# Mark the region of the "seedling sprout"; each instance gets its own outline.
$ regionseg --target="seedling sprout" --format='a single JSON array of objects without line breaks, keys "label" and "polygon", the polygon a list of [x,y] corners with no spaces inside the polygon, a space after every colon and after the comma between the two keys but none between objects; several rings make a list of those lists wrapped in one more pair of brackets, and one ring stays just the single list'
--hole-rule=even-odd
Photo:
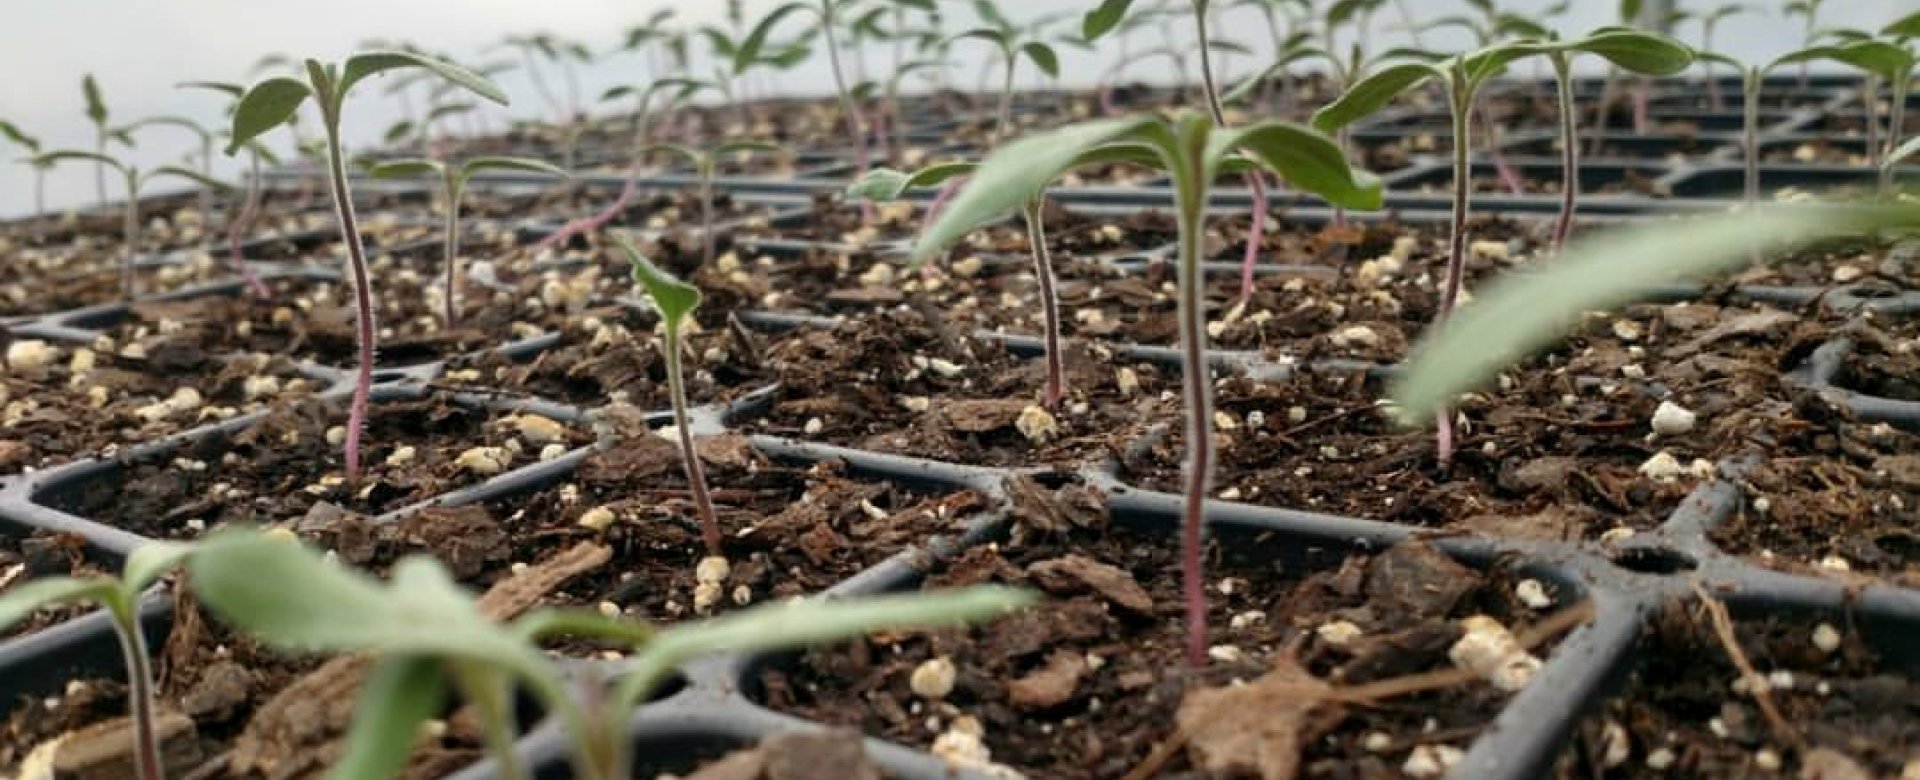
[{"label": "seedling sprout", "polygon": [[120,174],[124,183],[126,198],[123,210],[123,233],[122,296],[131,301],[137,294],[136,264],[139,254],[140,230],[140,206],[139,193],[146,183],[160,177],[174,177],[186,179],[210,188],[226,188],[224,183],[208,178],[198,172],[176,166],[162,166],[143,172],[137,167],[108,156],[77,150],[57,150],[34,157],[36,165],[50,165],[67,160],[90,160],[105,168],[110,168]]}]

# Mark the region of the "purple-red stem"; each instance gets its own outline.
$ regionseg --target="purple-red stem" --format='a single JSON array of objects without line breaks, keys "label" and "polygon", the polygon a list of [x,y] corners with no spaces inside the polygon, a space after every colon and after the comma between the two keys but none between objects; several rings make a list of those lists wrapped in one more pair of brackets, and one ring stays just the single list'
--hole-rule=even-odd
[{"label": "purple-red stem", "polygon": [[704,470],[697,453],[687,412],[688,402],[684,385],[679,324],[671,321],[667,326],[664,348],[667,375],[676,428],[690,490],[702,530],[703,541],[710,556],[723,556],[722,537],[704,475]]},{"label": "purple-red stem", "polygon": [[[1469,160],[1470,136],[1469,113],[1472,109],[1473,95],[1464,75],[1457,66],[1449,92],[1454,134],[1454,193],[1449,241],[1449,260],[1440,308],[1436,317],[1436,326],[1445,322],[1457,304],[1459,293],[1463,283],[1466,260],[1466,230],[1472,189]],[[1437,458],[1442,467],[1450,463],[1454,452],[1455,440],[1451,405],[1445,405],[1438,411],[1436,440]]]},{"label": "purple-red stem", "polygon": [[[329,170],[336,215],[347,250],[354,288],[358,357],[345,441],[345,476],[349,489],[357,488],[360,474],[360,445],[367,415],[375,356],[377,333],[368,266],[348,186],[339,134],[337,117],[328,117],[327,137]],[[332,96],[320,95],[323,104]]]},{"label": "purple-red stem", "polygon": [[458,249],[459,245],[458,222],[461,194],[459,185],[454,179],[454,172],[449,169],[446,193],[447,201],[446,205],[444,247],[443,251],[446,267],[444,283],[444,323],[450,329],[458,323],[457,297],[458,293]]},{"label": "purple-red stem", "polygon": [[626,210],[637,189],[637,182],[642,166],[641,161],[636,161],[617,199],[601,212],[593,216],[572,220],[536,244],[536,250],[557,246],[574,235],[598,231]]},{"label": "purple-red stem", "polygon": [[[1182,382],[1188,414],[1186,422],[1187,465],[1182,528],[1182,589],[1187,619],[1187,659],[1190,667],[1204,667],[1208,657],[1207,605],[1204,587],[1202,543],[1205,522],[1204,503],[1210,484],[1213,455],[1211,382],[1207,354],[1200,237],[1204,218],[1205,182],[1188,185],[1199,190],[1199,197],[1187,197],[1179,212],[1178,318],[1184,366]],[[1188,173],[1189,180],[1201,179],[1198,170]]]},{"label": "purple-red stem", "polygon": [[1043,197],[1037,197],[1026,208],[1026,218],[1030,250],[1039,287],[1044,326],[1043,330],[1046,370],[1044,405],[1047,409],[1058,409],[1065,392],[1064,365],[1061,342],[1061,326],[1056,288],[1056,281],[1043,221],[1044,205]]},{"label": "purple-red stem", "polygon": [[1241,290],[1239,300],[1243,305],[1250,300],[1254,290],[1254,272],[1264,237],[1267,215],[1270,207],[1267,189],[1263,177],[1258,171],[1248,173],[1248,180],[1251,187],[1254,201],[1251,213],[1250,228],[1241,269]]},{"label": "purple-red stem", "polygon": [[151,669],[146,641],[139,622],[137,604],[123,603],[109,609],[116,621],[116,633],[128,676],[128,692],[130,715],[134,729],[136,770],[140,780],[166,780],[156,730],[156,711]]},{"label": "purple-red stem", "polygon": [[1509,163],[1500,147],[1498,125],[1482,106],[1476,106],[1474,113],[1481,125],[1486,130],[1488,154],[1502,183],[1512,195],[1520,196],[1525,194],[1524,187],[1518,176]]}]

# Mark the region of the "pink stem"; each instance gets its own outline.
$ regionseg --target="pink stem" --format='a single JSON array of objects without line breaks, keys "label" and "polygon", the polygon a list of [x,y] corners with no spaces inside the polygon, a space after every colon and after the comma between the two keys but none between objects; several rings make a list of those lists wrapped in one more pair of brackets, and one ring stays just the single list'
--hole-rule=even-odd
[{"label": "pink stem", "polygon": [[1254,273],[1264,236],[1266,219],[1269,208],[1268,193],[1262,176],[1257,171],[1247,177],[1253,193],[1254,205],[1251,214],[1251,224],[1241,270],[1241,284],[1240,303],[1244,304],[1249,301],[1254,290]]},{"label": "pink stem", "polygon": [[1494,165],[1499,178],[1513,196],[1525,195],[1524,187],[1519,178],[1508,162],[1498,140],[1498,125],[1486,113],[1483,106],[1478,106],[1475,112],[1482,126],[1486,131],[1488,153]]},{"label": "pink stem", "polygon": [[242,256],[241,239],[257,216],[260,197],[259,160],[255,156],[248,190],[241,212],[231,223],[228,230],[228,242],[233,265],[256,297],[263,300],[271,297],[271,292]]},{"label": "pink stem", "polygon": [[640,167],[637,163],[632,170],[618,198],[604,210],[591,217],[572,220],[536,244],[536,249],[542,249],[558,246],[572,236],[599,230],[612,221],[628,207],[635,192],[640,172]]}]

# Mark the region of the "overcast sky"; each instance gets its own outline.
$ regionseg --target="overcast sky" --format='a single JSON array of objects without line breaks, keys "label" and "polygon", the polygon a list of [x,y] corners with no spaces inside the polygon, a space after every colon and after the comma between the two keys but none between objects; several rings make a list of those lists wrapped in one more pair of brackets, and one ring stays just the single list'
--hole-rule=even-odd
[{"label": "overcast sky", "polygon": [[[49,148],[89,146],[92,140],[79,88],[81,74],[91,71],[99,79],[115,125],[158,114],[181,114],[209,123],[217,123],[224,100],[214,94],[179,90],[173,85],[188,80],[245,81],[247,69],[268,51],[336,59],[371,38],[408,40],[470,62],[501,57],[482,51],[507,34],[542,30],[586,42],[602,53],[615,47],[625,30],[665,4],[674,7],[683,23],[718,22],[726,3],[715,0],[664,3],[644,0],[320,0],[303,4],[279,0],[11,0],[6,11],[5,46],[0,46],[0,73],[8,74],[0,98],[0,116],[41,137]],[[1737,17],[1722,26],[1715,47],[1749,59],[1776,54],[1799,43],[1799,24],[1771,15]],[[400,115],[397,103],[374,90],[362,94],[350,107],[349,144],[367,144]],[[1828,5],[1833,25],[1875,26],[1911,8],[1912,0],[1839,0]],[[143,133],[133,156],[145,165],[175,161],[194,145],[183,131],[160,127]],[[48,178],[49,206],[91,202],[93,189],[90,165],[68,164]],[[596,95],[607,85],[646,78],[641,59],[623,55],[605,61],[584,75],[585,95]],[[30,210],[32,175],[24,165],[0,165],[0,215]],[[1219,34],[1265,48],[1264,31],[1253,8],[1230,9]],[[1611,22],[1612,0],[1578,0],[1560,28],[1573,32]],[[1025,0],[1005,4],[1016,20],[1091,6],[1093,0]],[[780,87],[793,92],[823,92],[831,84],[818,60],[783,78]],[[1088,83],[1107,65],[1099,56],[1062,51],[1067,83]],[[509,73],[499,80],[516,99],[515,115],[535,116],[542,106],[520,73]],[[959,47],[956,83],[971,84],[985,45]],[[1405,0],[1418,18],[1431,18],[1459,11],[1460,0]],[[955,31],[973,18],[968,1],[940,0]],[[1163,76],[1170,65],[1148,61],[1129,72],[1144,79]],[[1543,0],[1507,0],[1501,5],[1522,10],[1547,5]],[[777,0],[746,0],[751,14],[773,7]],[[886,62],[886,49],[868,55],[876,70]],[[1390,33],[1376,34],[1375,46],[1392,44]],[[1682,38],[1698,40],[1691,25],[1680,29]],[[1237,57],[1236,69],[1252,68],[1252,60]],[[1392,13],[1383,13],[1378,25],[1397,21]],[[0,151],[10,161],[20,150],[9,148]],[[235,169],[221,159],[223,175]]]}]

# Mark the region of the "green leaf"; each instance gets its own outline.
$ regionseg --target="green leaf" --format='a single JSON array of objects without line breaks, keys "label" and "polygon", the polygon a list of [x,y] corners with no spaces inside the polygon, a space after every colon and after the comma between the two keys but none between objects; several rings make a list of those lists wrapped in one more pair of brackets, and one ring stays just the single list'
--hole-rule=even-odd
[{"label": "green leaf", "polygon": [[242,84],[214,81],[190,81],[176,84],[177,88],[201,89],[219,92],[237,99],[245,93],[245,88]]},{"label": "green leaf", "polygon": [[1117,27],[1131,5],[1132,0],[1105,0],[1101,4],[1083,17],[1081,32],[1082,38],[1088,41],[1096,40]]},{"label": "green leaf", "polygon": [[466,161],[460,168],[458,180],[463,184],[477,173],[488,170],[517,171],[547,175],[559,178],[570,178],[569,171],[542,160],[520,157],[498,156],[481,156]]},{"label": "green leaf", "polygon": [[17,145],[24,147],[30,152],[37,153],[41,147],[40,141],[24,132],[12,122],[0,120],[0,133]]},{"label": "green leaf", "polygon": [[289,77],[274,77],[261,82],[250,88],[240,99],[234,110],[226,155],[232,156],[246,143],[291,119],[299,107],[312,93],[307,84]]},{"label": "green leaf", "polygon": [[358,780],[396,777],[404,769],[419,738],[421,725],[444,711],[447,689],[445,672],[437,660],[429,656],[400,655],[380,660],[361,687],[343,750],[326,776],[332,780]]},{"label": "green leaf", "polygon": [[1781,206],[1677,224],[1666,222],[1604,234],[1575,247],[1537,271],[1503,276],[1453,314],[1439,332],[1415,347],[1394,393],[1403,421],[1431,421],[1434,411],[1487,379],[1527,353],[1552,342],[1585,311],[1609,309],[1637,299],[1660,283],[1743,267],[1757,250],[1776,250],[1825,237],[1842,236],[1884,227],[1920,225],[1920,207]]},{"label": "green leaf", "polygon": [[337,107],[356,83],[370,76],[389,70],[413,67],[423,68],[486,99],[503,106],[510,103],[504,91],[488,79],[464,67],[441,59],[412,52],[396,51],[358,53],[346,60],[334,99]]},{"label": "green leaf", "polygon": [[946,40],[946,45],[970,38],[991,42],[1005,51],[1009,48],[1011,41],[1007,33],[998,29],[986,27],[981,27],[968,30],[952,36]]},{"label": "green leaf", "polygon": [[141,545],[128,556],[124,564],[121,579],[126,593],[137,593],[173,569],[182,565],[188,557],[198,550],[197,545],[179,542],[153,541]]},{"label": "green leaf", "polygon": [[1378,111],[1400,94],[1415,88],[1433,78],[1445,78],[1445,72],[1429,63],[1405,63],[1389,66],[1369,75],[1353,85],[1333,103],[1318,110],[1311,119],[1313,127],[1323,132],[1329,132],[1357,121]]},{"label": "green leaf", "polygon": [[981,162],[978,170],[933,223],[925,228],[912,253],[915,263],[921,262],[952,243],[976,227],[1018,209],[1037,196],[1082,153],[1156,123],[1152,118],[1123,118],[1082,123],[1024,137],[1001,147]]},{"label": "green leaf", "polygon": [[96,79],[90,72],[83,76],[82,87],[86,108],[86,113],[90,120],[97,126],[104,126],[108,119],[108,111],[105,105]]},{"label": "green leaf", "polygon": [[1887,156],[1882,167],[1891,167],[1899,164],[1906,159],[1920,153],[1920,135],[1908,139]]},{"label": "green leaf", "polygon": [[64,604],[87,602],[104,602],[113,598],[119,591],[118,583],[110,578],[95,576],[83,577],[53,577],[33,580],[12,587],[0,595],[0,628],[12,626],[43,608]]},{"label": "green leaf", "polygon": [[1889,24],[1882,29],[1882,34],[1897,37],[1920,37],[1920,12],[1914,12]]},{"label": "green leaf", "polygon": [[788,2],[776,8],[760,20],[741,43],[732,56],[733,72],[737,74],[746,72],[760,57],[760,53],[775,26],[788,16],[811,7],[803,2]]},{"label": "green leaf", "polygon": [[415,123],[409,119],[400,119],[391,125],[382,135],[383,142],[390,145],[399,143],[415,134]]},{"label": "green leaf", "polygon": [[62,161],[73,160],[82,160],[100,163],[108,166],[125,175],[127,171],[127,167],[115,158],[89,151],[79,150],[58,150],[35,155],[29,159],[32,163],[39,166],[49,166]]},{"label": "green leaf", "polygon": [[1336,28],[1347,24],[1360,13],[1377,7],[1379,0],[1336,0],[1324,13],[1323,18],[1327,28]]},{"label": "green leaf", "polygon": [[675,625],[665,630],[635,654],[619,684],[616,701],[630,706],[644,699],[658,683],[687,660],[719,652],[759,652],[788,649],[851,638],[878,631],[955,626],[997,618],[1037,602],[1031,592],[995,586],[980,586],[941,592],[843,599],[811,598],[766,604],[719,618]]},{"label": "green leaf", "polygon": [[232,186],[220,180],[209,177],[198,171],[175,165],[163,165],[146,172],[140,176],[140,184],[161,177],[170,177],[187,179],[210,189],[218,191],[232,190]]},{"label": "green leaf", "polygon": [[328,560],[299,542],[232,530],[210,537],[187,565],[198,598],[225,621],[263,643],[283,649],[306,652],[368,652],[376,654],[426,655],[471,660],[514,672],[549,689],[555,674],[538,651],[480,615],[473,600],[454,585],[442,565],[428,557],[410,556],[396,563],[390,586]]},{"label": "green leaf", "polygon": [[1725,54],[1696,49],[1694,53],[1696,60],[1716,63],[1730,66],[1736,69],[1744,71],[1747,67],[1744,62],[1731,56]]},{"label": "green leaf", "polygon": [[477,104],[467,101],[461,101],[434,106],[428,113],[423,121],[430,123],[448,116],[452,116],[473,111],[478,108]]},{"label": "green leaf", "polygon": [[1051,78],[1059,78],[1059,61],[1056,51],[1046,43],[1035,41],[1026,43],[1021,47],[1021,51],[1038,67]]},{"label": "green leaf", "polygon": [[1541,39],[1552,39],[1555,34],[1553,30],[1528,17],[1510,13],[1503,13],[1497,16],[1493,31],[1495,37],[1511,37]]},{"label": "green leaf", "polygon": [[1693,64],[1696,55],[1693,49],[1668,37],[1652,33],[1629,31],[1616,31],[1597,34],[1563,45],[1563,49],[1585,52],[1601,56],[1620,68],[1640,74],[1664,76],[1678,74]]},{"label": "green leaf", "polygon": [[1277,121],[1264,123],[1243,129],[1216,131],[1209,140],[1209,156],[1217,161],[1229,151],[1237,150],[1250,155],[1297,187],[1309,191],[1338,206],[1363,210],[1378,210],[1382,205],[1383,189],[1379,180],[1366,172],[1352,170],[1340,145],[1323,134],[1301,126]]},{"label": "green leaf", "polygon": [[637,647],[652,639],[656,632],[654,628],[638,621],[608,617],[597,612],[578,609],[543,609],[532,612],[513,622],[510,629],[531,643],[560,638],[580,638],[617,642],[630,647]]},{"label": "green leaf", "polygon": [[1243,55],[1253,55],[1253,50],[1245,44],[1233,40],[1216,38],[1209,41],[1209,49],[1230,54]]},{"label": "green leaf", "polygon": [[1624,26],[1633,26],[1642,15],[1644,6],[1643,0],[1621,0],[1618,7],[1618,18]]},{"label": "green leaf", "polygon": [[411,158],[379,162],[368,167],[366,172],[369,177],[379,179],[395,179],[445,176],[445,165],[437,160]]},{"label": "green leaf", "polygon": [[911,174],[884,167],[871,169],[865,177],[850,184],[845,192],[846,199],[882,202],[898,200],[907,190],[935,186],[955,177],[969,175],[977,168],[977,164],[970,162],[951,162],[929,165]]},{"label": "green leaf", "polygon": [[185,117],[169,115],[163,115],[144,119],[129,124],[119,129],[122,132],[130,132],[149,127],[168,126],[186,130],[196,135],[203,141],[211,141],[213,133],[198,123]]},{"label": "green leaf", "polygon": [[1915,58],[1913,53],[1901,46],[1878,40],[1869,40],[1833,46],[1816,46],[1781,56],[1768,65],[1767,71],[1780,66],[1823,59],[1837,61],[1888,81],[1895,81],[1907,76],[1912,71]]},{"label": "green leaf", "polygon": [[626,237],[615,234],[616,242],[627,255],[632,267],[632,275],[635,282],[641,285],[671,329],[677,329],[698,306],[702,298],[698,288],[675,277],[649,260]]}]

